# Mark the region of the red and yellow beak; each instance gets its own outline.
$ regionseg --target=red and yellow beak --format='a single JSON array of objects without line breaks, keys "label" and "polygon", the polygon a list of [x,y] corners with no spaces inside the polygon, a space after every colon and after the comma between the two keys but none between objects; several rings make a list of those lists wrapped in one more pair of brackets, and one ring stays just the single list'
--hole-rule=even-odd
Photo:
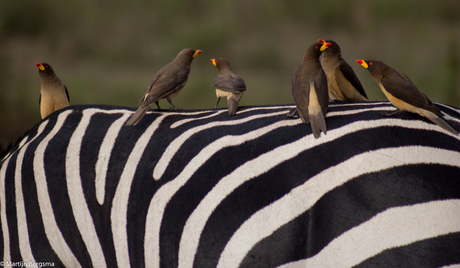
[{"label": "red and yellow beak", "polygon": [[215,59],[210,59],[211,62],[215,67],[217,62]]},{"label": "red and yellow beak", "polygon": [[194,54],[193,53],[193,58],[197,56],[203,52],[200,50],[196,50]]},{"label": "red and yellow beak", "polygon": [[44,71],[45,69],[45,67],[41,64],[37,62],[36,64],[35,64],[40,71]]},{"label": "red and yellow beak", "polygon": [[367,63],[363,60],[362,59],[358,59],[356,62],[361,65],[365,68],[367,69],[369,67]]},{"label": "red and yellow beak", "polygon": [[318,42],[322,44],[323,44],[320,49],[321,52],[328,48],[329,47],[333,45],[332,43],[329,43],[325,41],[322,39],[318,39]]}]

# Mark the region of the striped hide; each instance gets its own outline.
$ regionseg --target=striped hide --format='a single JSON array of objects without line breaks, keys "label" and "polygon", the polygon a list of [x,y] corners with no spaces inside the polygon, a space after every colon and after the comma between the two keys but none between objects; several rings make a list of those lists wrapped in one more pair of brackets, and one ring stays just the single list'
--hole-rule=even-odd
[{"label": "striped hide", "polygon": [[[310,126],[285,116],[292,105],[257,107],[244,107],[230,118],[226,109],[187,111],[162,111],[150,110],[137,126],[127,127],[125,123],[135,109],[115,106],[71,106],[52,114],[30,130],[14,151],[3,158],[0,168],[1,257],[6,262],[49,262],[59,267],[290,267],[459,267],[460,261],[460,138],[415,114],[403,113],[401,118],[382,117],[380,113],[395,110],[389,102],[365,102],[361,103],[330,103],[326,119],[328,131],[318,139],[313,138]],[[460,109],[437,104],[453,127],[460,131]]]}]

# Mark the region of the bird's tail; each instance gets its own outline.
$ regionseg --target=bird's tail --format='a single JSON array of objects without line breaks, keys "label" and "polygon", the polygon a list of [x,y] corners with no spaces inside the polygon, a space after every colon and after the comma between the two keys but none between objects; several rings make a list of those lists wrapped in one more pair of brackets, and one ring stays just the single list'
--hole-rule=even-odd
[{"label": "bird's tail", "polygon": [[327,129],[325,120],[325,116],[323,112],[317,96],[315,88],[313,84],[311,84],[310,87],[310,91],[309,102],[308,111],[311,128],[315,138],[319,138],[320,136],[320,131],[323,131],[324,134],[327,134]]},{"label": "bird's tail", "polygon": [[458,131],[457,131],[450,126],[445,120],[433,113],[429,111],[420,109],[423,116],[427,118],[433,122],[434,123],[448,131],[454,134],[454,135],[458,135]]},{"label": "bird's tail", "polygon": [[229,97],[231,98],[228,98],[228,107],[229,115],[231,116],[235,115],[238,109],[239,101],[233,98],[233,97]]},{"label": "bird's tail", "polygon": [[322,108],[318,109],[312,109],[311,113],[309,108],[309,115],[311,128],[315,138],[319,138],[321,130],[324,134],[327,134],[327,129],[324,115],[321,109]]},{"label": "bird's tail", "polygon": [[128,126],[134,125],[135,126],[143,117],[150,107],[150,105],[144,106],[145,105],[141,105],[131,117],[126,123],[125,125]]}]

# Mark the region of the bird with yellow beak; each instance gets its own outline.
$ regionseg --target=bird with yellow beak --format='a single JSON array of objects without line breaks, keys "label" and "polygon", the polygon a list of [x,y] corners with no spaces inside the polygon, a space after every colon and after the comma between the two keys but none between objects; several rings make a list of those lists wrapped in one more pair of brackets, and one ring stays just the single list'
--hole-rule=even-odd
[{"label": "bird with yellow beak", "polygon": [[55,73],[52,67],[47,63],[38,63],[34,64],[37,66],[41,80],[41,88],[40,92],[39,103],[41,118],[43,119],[52,113],[65,107],[69,106],[69,96],[68,91],[66,87]]},{"label": "bird with yellow beak", "polygon": [[238,75],[233,72],[229,62],[227,60],[220,58],[216,59],[212,59],[210,60],[214,66],[216,66],[219,72],[213,81],[212,85],[216,90],[217,102],[215,108],[218,108],[218,104],[221,97],[226,97],[228,106],[229,115],[231,116],[235,114],[238,109],[239,102],[243,95],[246,90],[246,85],[243,79]]},{"label": "bird with yellow beak", "polygon": [[409,77],[400,71],[385,64],[384,62],[376,60],[364,60],[360,59],[356,62],[368,70],[371,76],[377,83],[387,98],[399,111],[384,115],[393,116],[397,114],[401,111],[406,111],[418,114],[428,119],[434,123],[455,135],[459,133],[454,129],[442,118],[442,114],[438,107],[433,104],[430,99],[417,88],[409,78]]},{"label": "bird with yellow beak", "polygon": [[167,64],[158,71],[149,85],[139,103],[139,107],[127,122],[126,125],[136,125],[143,117],[148,110],[149,110],[152,103],[155,103],[160,110],[159,100],[166,98],[173,108],[178,109],[172,104],[172,99],[178,95],[184,87],[188,79],[191,68],[191,64],[193,59],[203,51],[199,50],[195,50],[187,48],[182,50],[171,63]]}]

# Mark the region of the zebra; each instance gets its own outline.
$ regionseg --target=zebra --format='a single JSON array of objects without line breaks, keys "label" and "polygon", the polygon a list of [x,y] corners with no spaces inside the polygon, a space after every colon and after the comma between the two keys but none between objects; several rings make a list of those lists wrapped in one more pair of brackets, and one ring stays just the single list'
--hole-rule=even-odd
[{"label": "zebra", "polygon": [[[287,118],[286,114],[294,105],[244,107],[231,118],[224,109],[200,110],[150,110],[136,127],[124,127],[125,123],[134,110],[128,107],[99,105],[83,105],[69,106],[52,114],[33,127],[11,152],[3,157],[0,168],[0,211],[3,266],[35,263],[58,267],[349,267],[385,266],[390,267],[459,267],[460,258],[460,138],[414,114],[403,113],[400,118],[381,117],[380,113],[395,110],[387,100],[352,103],[330,103],[326,118],[329,132],[318,140],[314,138],[308,125],[302,124],[301,120]],[[460,109],[437,103],[452,127],[460,130]]]}]

